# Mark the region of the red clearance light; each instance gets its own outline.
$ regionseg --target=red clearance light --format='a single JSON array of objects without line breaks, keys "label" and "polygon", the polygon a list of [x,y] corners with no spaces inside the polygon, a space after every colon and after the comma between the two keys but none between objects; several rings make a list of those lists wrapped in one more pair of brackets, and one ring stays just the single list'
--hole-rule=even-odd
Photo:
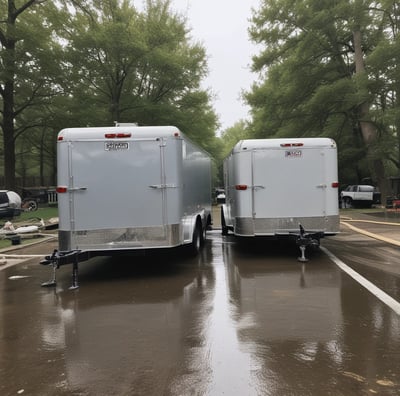
[{"label": "red clearance light", "polygon": [[105,138],[111,139],[116,138],[129,138],[131,137],[131,133],[106,133],[105,136]]},{"label": "red clearance light", "polygon": [[60,141],[64,140],[63,139],[63,136],[58,136],[57,140]]},{"label": "red clearance light", "polygon": [[332,182],[331,186],[333,187],[331,188],[338,188],[339,186],[339,182]]},{"label": "red clearance light", "polygon": [[236,185],[235,188],[235,189],[240,191],[247,190],[248,186],[243,184],[238,184],[240,185]]},{"label": "red clearance light", "polygon": [[305,144],[301,143],[281,143],[280,146],[283,147],[301,147]]},{"label": "red clearance light", "polygon": [[66,193],[67,191],[67,187],[63,186],[59,186],[56,188],[56,192],[59,193]]},{"label": "red clearance light", "polygon": [[181,135],[177,132],[175,132],[174,135],[174,137],[178,137]]}]

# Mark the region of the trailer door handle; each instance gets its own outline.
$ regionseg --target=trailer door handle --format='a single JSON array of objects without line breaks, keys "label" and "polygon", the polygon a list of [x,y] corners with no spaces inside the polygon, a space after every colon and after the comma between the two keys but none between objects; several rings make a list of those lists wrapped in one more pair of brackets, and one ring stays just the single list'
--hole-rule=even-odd
[{"label": "trailer door handle", "polygon": [[87,190],[87,187],[76,187],[72,188],[68,188],[68,191],[83,191]]},{"label": "trailer door handle", "polygon": [[151,185],[148,187],[155,189],[173,188],[177,188],[178,187],[174,184],[153,184],[155,185]]}]

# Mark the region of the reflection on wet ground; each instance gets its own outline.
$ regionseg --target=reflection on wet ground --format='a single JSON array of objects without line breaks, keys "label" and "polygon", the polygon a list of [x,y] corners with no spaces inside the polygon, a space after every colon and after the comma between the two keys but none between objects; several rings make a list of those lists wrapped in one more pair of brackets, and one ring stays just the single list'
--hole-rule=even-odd
[{"label": "reflection on wet ground", "polygon": [[59,395],[288,395],[395,395],[400,393],[400,322],[397,316],[340,270],[321,252],[315,252],[308,263],[302,264],[295,260],[299,253],[296,247],[285,244],[277,246],[261,240],[256,243],[243,242],[211,232],[203,253],[197,258],[184,257],[179,252],[156,254],[150,256],[92,260],[80,266],[80,289],[74,292],[67,290],[70,283],[70,268],[60,268],[56,290],[39,288],[45,272],[34,262],[0,271],[0,394]]},{"label": "reflection on wet ground", "polygon": [[[252,347],[263,368],[258,373],[266,394],[277,395],[295,394],[304,395],[330,394],[335,395],[354,395],[375,393],[384,394],[395,394],[400,390],[395,366],[399,368],[399,357],[396,351],[399,345],[399,317],[380,304],[366,290],[361,290],[321,254],[315,255],[309,263],[303,265],[290,261],[281,250],[276,256],[274,251],[268,258],[263,254],[245,251],[241,252],[234,246],[228,246],[227,250],[228,274],[234,299],[238,307],[238,324],[242,321],[253,324],[242,329],[238,326],[238,335],[243,342],[255,342]],[[389,386],[382,390],[383,381]]]}]

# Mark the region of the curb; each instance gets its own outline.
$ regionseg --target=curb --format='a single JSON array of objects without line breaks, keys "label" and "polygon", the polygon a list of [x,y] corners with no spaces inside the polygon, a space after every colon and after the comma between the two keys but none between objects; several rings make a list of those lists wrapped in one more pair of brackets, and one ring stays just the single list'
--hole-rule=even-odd
[{"label": "curb", "polygon": [[0,249],[0,255],[2,255],[4,253],[12,251],[19,250],[35,245],[46,242],[53,239],[57,238],[56,234],[55,236],[45,235],[42,239],[32,242],[24,244],[11,246],[6,248]]},{"label": "curb", "polygon": [[[397,246],[400,246],[400,242],[393,239],[381,236],[380,235],[369,232],[356,227],[346,222],[350,220],[345,220],[347,221],[341,221],[341,224],[346,225],[346,226],[354,231],[364,235],[372,238],[378,240]],[[354,221],[377,224],[390,225],[400,225],[400,224],[380,222],[375,221],[361,220],[352,220],[350,221]]]}]

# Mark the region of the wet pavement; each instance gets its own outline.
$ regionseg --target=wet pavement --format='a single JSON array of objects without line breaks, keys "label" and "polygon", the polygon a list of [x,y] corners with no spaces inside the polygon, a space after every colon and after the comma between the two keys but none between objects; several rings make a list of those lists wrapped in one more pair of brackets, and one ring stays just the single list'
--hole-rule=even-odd
[{"label": "wet pavement", "polygon": [[[36,257],[0,270],[0,395],[209,395],[396,395],[400,394],[400,316],[340,269],[321,251],[312,253],[308,263],[299,263],[295,258],[300,254],[295,246],[285,244],[277,246],[266,241],[242,243],[231,236],[224,237],[216,230],[209,233],[205,248],[197,259],[185,257],[178,251],[139,257],[93,259],[80,265],[80,289],[70,292],[71,267],[59,268],[57,288],[47,289],[38,286],[50,276],[49,269],[39,266]],[[400,254],[397,246],[359,233],[342,223],[342,234],[322,241],[322,245],[400,301]],[[400,242],[400,226],[352,221],[353,226]],[[49,254],[55,243],[20,249],[21,254]],[[351,220],[376,220],[371,216],[357,215]]]}]

